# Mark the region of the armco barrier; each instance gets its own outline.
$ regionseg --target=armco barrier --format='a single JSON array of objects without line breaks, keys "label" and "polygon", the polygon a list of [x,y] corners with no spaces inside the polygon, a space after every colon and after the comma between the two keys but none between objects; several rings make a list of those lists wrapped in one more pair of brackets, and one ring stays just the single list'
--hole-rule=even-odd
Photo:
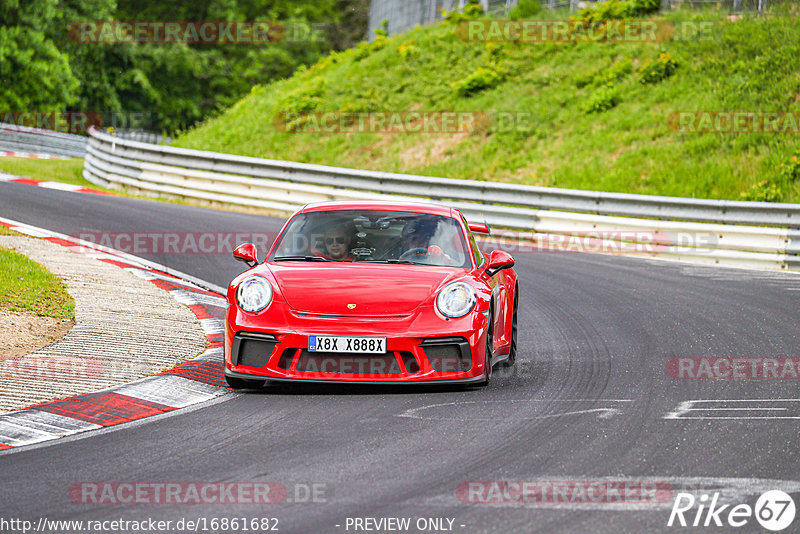
[{"label": "armco barrier", "polygon": [[[17,152],[33,154],[43,154],[70,157],[85,157],[89,137],[56,131],[4,123],[0,123],[0,152]],[[114,137],[154,143],[171,142],[171,138],[156,133],[139,130],[115,130]]]},{"label": "armco barrier", "polygon": [[621,240],[636,239],[636,234],[649,233],[648,240],[657,235],[659,246],[653,256],[708,263],[800,271],[800,205],[665,197],[573,190],[376,172],[254,158],[143,143],[114,137],[98,131],[91,131],[83,175],[94,184],[130,189],[147,194],[178,197],[199,201],[253,207],[288,213],[307,203],[335,199],[369,199],[373,200],[422,199],[440,201],[461,209],[469,219],[487,222],[491,225],[539,235],[585,235],[592,233],[623,236]]},{"label": "armco barrier", "polygon": [[35,128],[31,128],[12,124],[0,123],[0,150],[13,152],[36,153],[73,157],[84,157],[88,138],[83,136]]}]

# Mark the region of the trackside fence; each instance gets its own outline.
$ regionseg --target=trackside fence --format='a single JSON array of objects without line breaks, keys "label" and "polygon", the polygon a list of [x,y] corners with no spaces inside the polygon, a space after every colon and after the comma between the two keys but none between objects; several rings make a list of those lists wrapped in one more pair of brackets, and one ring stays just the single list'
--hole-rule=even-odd
[{"label": "trackside fence", "polygon": [[573,190],[359,170],[247,157],[137,142],[91,130],[83,176],[94,184],[131,190],[143,194],[186,199],[197,202],[257,208],[288,214],[308,203],[331,200],[430,200],[460,208],[468,218],[508,230],[500,233],[520,242],[559,244],[569,243],[567,236],[619,241],[621,253],[638,243],[635,254],[693,262],[800,271],[800,204],[792,204],[694,199]]}]

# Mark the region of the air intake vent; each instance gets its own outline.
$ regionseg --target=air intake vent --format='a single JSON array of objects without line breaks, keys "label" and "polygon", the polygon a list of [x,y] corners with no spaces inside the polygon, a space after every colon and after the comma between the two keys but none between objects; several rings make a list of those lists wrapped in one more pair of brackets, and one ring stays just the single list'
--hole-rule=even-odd
[{"label": "air intake vent", "polygon": [[238,333],[234,338],[232,345],[232,360],[235,365],[243,365],[253,367],[263,367],[267,362],[273,350],[278,342],[274,336],[268,334],[248,333]]},{"label": "air intake vent", "polygon": [[465,338],[458,338],[450,337],[448,338],[432,338],[424,340],[421,345],[432,367],[438,372],[442,373],[468,371],[472,366],[472,359],[469,344]]}]

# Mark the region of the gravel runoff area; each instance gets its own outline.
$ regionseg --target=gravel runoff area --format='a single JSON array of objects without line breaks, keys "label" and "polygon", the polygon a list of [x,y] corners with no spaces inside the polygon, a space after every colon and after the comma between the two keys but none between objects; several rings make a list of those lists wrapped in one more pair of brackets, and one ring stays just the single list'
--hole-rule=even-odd
[{"label": "gravel runoff area", "polygon": [[61,340],[24,356],[0,361],[0,413],[79,394],[95,391],[159,373],[201,353],[206,348],[206,339],[199,320],[189,309],[172,298],[169,293],[123,269],[42,239],[13,236],[0,236],[0,245],[22,254],[39,263],[64,280],[68,291],[75,301],[75,324]]}]

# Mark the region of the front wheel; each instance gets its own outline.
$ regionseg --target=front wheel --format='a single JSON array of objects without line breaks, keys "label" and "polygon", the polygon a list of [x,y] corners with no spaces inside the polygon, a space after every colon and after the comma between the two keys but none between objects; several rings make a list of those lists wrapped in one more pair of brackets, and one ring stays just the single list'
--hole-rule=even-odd
[{"label": "front wheel", "polygon": [[242,379],[234,377],[225,376],[225,379],[229,386],[231,388],[235,390],[246,389],[256,389],[260,388],[264,385],[264,381],[258,380],[254,380]]}]

